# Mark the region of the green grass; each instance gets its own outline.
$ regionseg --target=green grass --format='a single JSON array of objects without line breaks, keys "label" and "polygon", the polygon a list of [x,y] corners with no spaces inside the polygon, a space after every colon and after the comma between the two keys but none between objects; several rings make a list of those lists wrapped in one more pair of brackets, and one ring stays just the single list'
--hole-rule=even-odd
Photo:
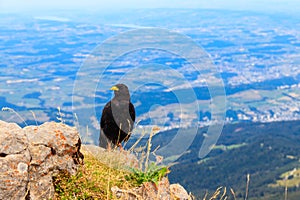
[{"label": "green grass", "polygon": [[295,187],[299,187],[300,183],[300,169],[295,169],[284,173],[281,175],[279,180],[277,180],[275,184],[271,184],[268,186],[273,187],[285,187],[290,188]]},{"label": "green grass", "polygon": [[135,185],[138,186],[142,185],[145,182],[152,182],[156,184],[156,186],[158,182],[170,172],[168,168],[169,167],[166,167],[158,166],[153,163],[151,163],[151,164],[147,170],[148,171],[144,171],[137,169],[132,168],[132,173],[129,174],[125,176],[126,180],[129,181]]},{"label": "green grass", "polygon": [[220,149],[224,151],[229,150],[230,150],[242,147],[248,144],[244,143],[240,143],[242,144],[237,144],[229,145],[225,146],[227,145],[216,145],[212,148],[215,149]]}]

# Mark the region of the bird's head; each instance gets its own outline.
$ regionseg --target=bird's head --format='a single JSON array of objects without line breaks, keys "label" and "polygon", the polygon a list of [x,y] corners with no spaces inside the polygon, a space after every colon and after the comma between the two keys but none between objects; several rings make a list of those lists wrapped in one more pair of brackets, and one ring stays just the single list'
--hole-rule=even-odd
[{"label": "bird's head", "polygon": [[128,88],[125,84],[117,84],[110,88],[110,90],[113,90],[115,95],[115,98],[119,99],[130,100],[130,96]]}]

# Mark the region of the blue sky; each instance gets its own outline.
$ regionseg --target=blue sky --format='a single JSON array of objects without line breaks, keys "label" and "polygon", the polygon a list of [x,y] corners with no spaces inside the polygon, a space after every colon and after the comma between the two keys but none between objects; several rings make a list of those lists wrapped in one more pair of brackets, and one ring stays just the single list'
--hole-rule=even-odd
[{"label": "blue sky", "polygon": [[0,0],[0,12],[19,12],[37,10],[37,11],[46,10],[51,10],[59,8],[62,9],[75,9],[90,10],[88,9],[97,10],[117,9],[140,8],[208,8],[221,9],[244,10],[267,11],[271,11],[298,12],[300,9],[300,0],[226,0],[228,1],[222,0],[43,0]]}]

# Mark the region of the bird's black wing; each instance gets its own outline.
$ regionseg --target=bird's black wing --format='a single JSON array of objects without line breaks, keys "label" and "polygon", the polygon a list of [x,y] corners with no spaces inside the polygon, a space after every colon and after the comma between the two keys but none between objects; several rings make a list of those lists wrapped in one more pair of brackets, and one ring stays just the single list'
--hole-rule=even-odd
[{"label": "bird's black wing", "polygon": [[130,119],[128,120],[129,124],[129,131],[127,135],[124,139],[125,142],[128,141],[129,137],[131,136],[131,132],[133,129],[136,116],[134,105],[130,102],[129,107],[129,113],[131,120]]},{"label": "bird's black wing", "polygon": [[112,102],[108,102],[103,109],[101,119],[100,125],[102,130],[103,129],[106,130],[109,123],[107,122],[110,121],[112,118],[111,103]]},{"label": "bird's black wing", "polygon": [[115,144],[117,143],[118,139],[118,135],[120,131],[119,127],[116,123],[113,114],[111,105],[112,103],[111,101],[107,103],[103,109],[102,114],[100,126],[101,126],[101,130],[109,140]]},{"label": "bird's black wing", "polygon": [[129,108],[129,113],[133,123],[132,124],[132,128],[135,121],[136,115],[134,106],[130,101]]},{"label": "bird's black wing", "polygon": [[102,111],[102,113],[100,123],[100,128],[99,145],[100,147],[107,148],[108,144],[110,143],[111,137],[108,136],[110,127],[111,125],[110,118],[111,120],[111,102],[108,102],[104,107]]}]

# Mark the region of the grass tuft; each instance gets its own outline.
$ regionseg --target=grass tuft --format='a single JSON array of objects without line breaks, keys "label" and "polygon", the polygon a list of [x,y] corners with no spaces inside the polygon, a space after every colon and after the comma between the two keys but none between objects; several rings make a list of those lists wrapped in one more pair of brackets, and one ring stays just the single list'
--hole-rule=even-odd
[{"label": "grass tuft", "polygon": [[[226,200],[230,198],[231,197],[235,200],[236,200],[235,194],[232,188],[230,188],[230,193],[228,192],[226,187],[218,187],[216,190],[208,200]],[[204,196],[203,200],[207,200],[208,193],[206,192],[205,196]]]},{"label": "grass tuft", "polygon": [[53,180],[55,188],[55,199],[59,199],[63,200],[70,199],[116,199],[111,192],[111,186],[117,186],[121,188],[130,188],[135,186],[128,181],[126,181],[125,176],[129,176],[129,172],[118,169],[112,168],[102,163],[96,158],[92,155],[88,154],[85,154],[84,165],[81,165],[76,175],[71,175],[65,172],[62,172],[56,176]]},{"label": "grass tuft", "polygon": [[131,174],[125,176],[126,180],[131,182],[132,183],[136,186],[140,186],[141,185],[145,182],[152,182],[156,184],[157,185],[160,180],[164,177],[170,172],[168,168],[169,167],[163,167],[155,165],[155,163],[151,163],[151,164],[147,170],[148,171],[144,171],[137,169],[132,168],[132,173],[129,173]]}]

